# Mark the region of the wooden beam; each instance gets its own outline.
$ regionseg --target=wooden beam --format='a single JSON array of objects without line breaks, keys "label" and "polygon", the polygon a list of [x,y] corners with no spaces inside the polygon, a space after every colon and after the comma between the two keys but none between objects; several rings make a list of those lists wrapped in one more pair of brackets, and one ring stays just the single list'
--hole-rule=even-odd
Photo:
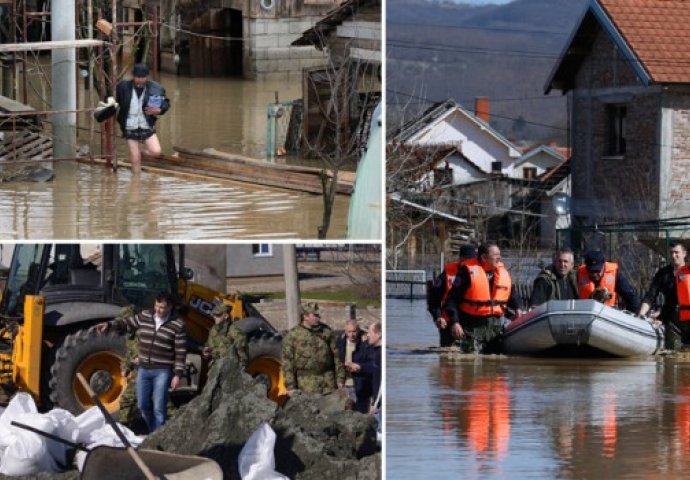
[{"label": "wooden beam", "polygon": [[56,41],[34,42],[4,44],[0,44],[0,53],[37,51],[72,48],[95,47],[102,45],[108,45],[108,42],[100,40],[82,39],[80,40],[68,40]]}]

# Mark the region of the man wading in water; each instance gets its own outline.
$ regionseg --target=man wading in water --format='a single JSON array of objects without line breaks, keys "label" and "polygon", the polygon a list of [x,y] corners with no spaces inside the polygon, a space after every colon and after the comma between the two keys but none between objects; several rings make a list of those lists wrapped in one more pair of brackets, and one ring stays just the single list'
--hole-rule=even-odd
[{"label": "man wading in water", "polygon": [[128,144],[132,173],[139,173],[141,169],[141,158],[140,143],[144,143],[145,147],[144,153],[157,158],[161,153],[161,146],[154,127],[158,116],[164,114],[169,108],[169,101],[166,96],[164,88],[158,83],[152,80],[148,80],[149,69],[145,64],[140,63],[133,66],[133,80],[124,80],[118,83],[116,89],[116,101],[119,105],[117,120],[126,139]]}]

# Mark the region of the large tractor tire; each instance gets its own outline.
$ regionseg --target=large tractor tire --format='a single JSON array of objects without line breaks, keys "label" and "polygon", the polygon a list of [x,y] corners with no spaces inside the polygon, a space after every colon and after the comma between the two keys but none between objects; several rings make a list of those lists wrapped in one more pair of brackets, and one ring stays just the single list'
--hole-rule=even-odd
[{"label": "large tractor tire", "polygon": [[91,407],[94,403],[77,379],[77,372],[83,375],[108,411],[113,412],[118,411],[120,397],[126,385],[126,379],[122,373],[121,366],[126,354],[125,337],[113,331],[101,335],[92,328],[77,331],[65,337],[56,351],[55,360],[51,368],[51,378],[49,383],[50,399],[53,405],[66,409],[76,415]]},{"label": "large tractor tire", "polygon": [[267,389],[268,397],[279,404],[283,404],[287,398],[287,391],[285,387],[284,378],[281,366],[282,346],[282,336],[266,332],[262,332],[249,338],[248,343],[248,359],[247,372],[265,385]]},{"label": "large tractor tire", "polygon": [[271,324],[265,319],[258,317],[248,317],[235,321],[234,323],[247,337],[249,339],[260,336],[265,333],[275,333],[275,330]]}]

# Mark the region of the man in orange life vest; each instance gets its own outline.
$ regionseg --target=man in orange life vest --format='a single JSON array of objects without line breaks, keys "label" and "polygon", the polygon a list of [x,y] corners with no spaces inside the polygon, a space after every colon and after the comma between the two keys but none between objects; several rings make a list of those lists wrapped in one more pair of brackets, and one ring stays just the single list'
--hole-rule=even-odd
[{"label": "man in orange life vest", "polygon": [[621,273],[616,262],[606,262],[602,252],[592,250],[587,253],[583,264],[578,269],[577,276],[579,299],[594,299],[612,307],[618,307],[620,298],[625,309],[637,313],[641,304],[639,298],[633,287]]},{"label": "man in orange life vest", "polygon": [[443,307],[447,314],[452,336],[462,341],[460,345],[463,352],[496,353],[500,347],[500,338],[503,327],[507,320],[504,315],[510,310],[516,317],[522,313],[519,299],[516,293],[509,274],[502,261],[499,247],[494,243],[487,243],[479,246],[478,257],[466,262],[459,270]]},{"label": "man in orange life vest", "polygon": [[445,263],[444,270],[435,280],[427,294],[427,306],[434,322],[439,331],[440,339],[440,346],[445,347],[452,346],[456,340],[452,334],[448,319],[441,307],[446,300],[458,271],[464,263],[477,257],[477,251],[475,246],[470,244],[462,245],[459,252],[459,259],[454,262]]},{"label": "man in orange life vest", "polygon": [[659,293],[662,293],[664,302],[659,311],[651,312],[650,318],[665,325],[665,348],[669,350],[679,350],[683,343],[690,343],[690,277],[686,263],[687,250],[683,242],[674,241],[669,244],[669,251],[671,259],[671,263],[659,269],[656,273],[644,297],[638,313],[643,317],[647,315],[655,304]]}]

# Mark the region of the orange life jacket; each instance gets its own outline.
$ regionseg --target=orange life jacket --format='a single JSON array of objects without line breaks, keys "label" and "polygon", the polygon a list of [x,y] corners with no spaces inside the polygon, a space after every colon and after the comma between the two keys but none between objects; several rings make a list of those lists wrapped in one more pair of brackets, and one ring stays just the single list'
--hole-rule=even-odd
[{"label": "orange life jacket", "polygon": [[690,321],[690,267],[684,264],[676,273],[676,289],[678,298],[679,312],[679,321]]},{"label": "orange life jacket", "polygon": [[465,263],[470,275],[470,285],[466,291],[463,298],[460,302],[460,310],[470,315],[483,317],[494,316],[500,316],[504,314],[504,308],[510,297],[512,285],[510,275],[503,263],[499,264],[494,273],[493,288],[490,289],[488,276],[481,263],[478,259],[471,259]]},{"label": "orange life jacket", "polygon": [[[467,260],[451,262],[444,264],[444,270],[446,277],[446,281],[445,290],[441,301],[441,305],[445,304],[448,296],[452,287],[454,281],[461,266],[465,264]],[[445,309],[443,309],[441,315],[447,322],[450,318]]]},{"label": "orange life jacket", "polygon": [[602,273],[602,276],[598,286],[591,281],[589,276],[587,266],[583,265],[578,268],[577,276],[579,295],[579,299],[589,299],[592,295],[597,287],[606,288],[611,295],[611,298],[605,302],[606,305],[615,306],[617,302],[616,285],[616,279],[618,267],[618,263],[609,262],[605,262]]}]

